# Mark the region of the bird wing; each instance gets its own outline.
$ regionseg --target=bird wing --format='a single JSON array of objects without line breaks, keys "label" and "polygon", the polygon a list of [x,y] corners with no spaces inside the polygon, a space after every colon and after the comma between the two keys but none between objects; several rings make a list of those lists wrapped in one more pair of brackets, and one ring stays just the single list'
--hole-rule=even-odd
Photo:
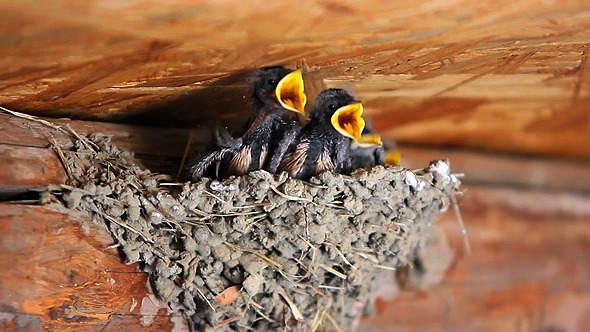
[{"label": "bird wing", "polygon": [[302,141],[297,145],[296,149],[292,152],[287,154],[283,160],[280,164],[279,171],[284,171],[288,173],[292,177],[297,177],[297,175],[301,170],[307,156],[307,152],[310,144],[306,141]]},{"label": "bird wing", "polygon": [[259,162],[258,167],[258,169],[262,169],[263,167],[266,163],[267,156],[268,154],[268,150],[267,148],[263,146],[260,152]]},{"label": "bird wing", "polygon": [[321,153],[317,161],[316,168],[316,174],[319,174],[326,171],[334,171],[334,164],[330,155],[328,151],[324,150],[322,154]]},{"label": "bird wing", "polygon": [[267,170],[271,173],[276,173],[285,154],[295,139],[298,133],[299,133],[300,127],[296,125],[292,125],[284,135],[282,139],[278,144],[275,150],[272,154]]},{"label": "bird wing", "polygon": [[231,160],[229,167],[229,173],[235,175],[242,175],[247,173],[250,167],[252,161],[251,154],[251,146],[243,146],[236,153]]},{"label": "bird wing", "polygon": [[216,168],[216,177],[219,176],[218,172],[219,164],[224,158],[228,154],[233,152],[233,150],[228,148],[223,148],[216,150],[209,153],[190,169],[191,180],[195,181],[199,180],[208,169],[215,163],[217,163]]}]

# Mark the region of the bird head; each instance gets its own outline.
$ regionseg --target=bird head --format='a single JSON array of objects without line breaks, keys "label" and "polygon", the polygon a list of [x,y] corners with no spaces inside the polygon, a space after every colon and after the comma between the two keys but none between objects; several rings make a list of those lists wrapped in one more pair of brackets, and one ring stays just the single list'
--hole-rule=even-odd
[{"label": "bird head", "polygon": [[316,99],[316,105],[309,117],[324,121],[329,120],[334,129],[339,133],[356,141],[360,141],[362,132],[366,121],[362,118],[363,108],[362,104],[346,91],[341,89],[329,89],[321,92]]},{"label": "bird head", "polygon": [[306,102],[306,96],[304,92],[304,86],[302,77],[302,73],[300,69],[293,71],[280,66],[272,67],[262,68],[255,80],[254,91],[252,99],[255,103],[258,102],[263,105],[268,101],[278,102],[283,108],[297,113],[304,114],[304,109]]}]

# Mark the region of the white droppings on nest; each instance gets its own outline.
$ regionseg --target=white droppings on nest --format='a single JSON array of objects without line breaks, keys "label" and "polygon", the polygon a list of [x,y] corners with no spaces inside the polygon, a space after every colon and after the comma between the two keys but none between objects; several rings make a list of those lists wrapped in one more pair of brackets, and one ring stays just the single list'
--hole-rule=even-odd
[{"label": "white droppings on nest", "polygon": [[429,171],[435,174],[440,176],[444,181],[449,182],[455,183],[457,181],[456,177],[452,176],[450,173],[450,166],[448,162],[443,160],[438,160],[434,163],[431,163],[430,167],[429,165]]},{"label": "white droppings on nest", "polygon": [[137,305],[137,300],[134,298],[132,298],[132,302],[130,307],[129,312],[133,312],[133,311]]},{"label": "white droppings on nest", "polygon": [[417,179],[414,173],[410,171],[406,170],[401,173],[404,175],[404,180],[407,185],[411,187],[416,187],[418,183]]},{"label": "white droppings on nest", "polygon": [[226,191],[235,191],[237,190],[236,186],[235,186],[232,184],[225,185],[220,182],[216,180],[210,182],[210,189],[217,192]]},{"label": "white droppings on nest", "polygon": [[407,185],[413,188],[417,193],[426,187],[426,182],[418,178],[414,172],[408,171],[403,171],[403,173],[405,178],[404,180]]}]

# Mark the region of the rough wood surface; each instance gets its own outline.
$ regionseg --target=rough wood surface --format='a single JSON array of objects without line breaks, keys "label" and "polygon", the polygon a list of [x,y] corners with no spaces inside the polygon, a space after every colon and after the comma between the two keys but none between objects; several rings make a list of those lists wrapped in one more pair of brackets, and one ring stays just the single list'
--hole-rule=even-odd
[{"label": "rough wood surface", "polygon": [[460,232],[452,214],[445,214],[440,222],[450,239],[456,257],[452,266],[440,285],[421,289],[409,287],[398,293],[395,299],[382,299],[378,301],[378,314],[364,323],[363,330],[370,331],[562,331],[574,332],[590,331],[590,209],[590,197],[565,198],[559,194],[534,191],[468,186],[460,208],[466,222],[473,250],[472,256],[464,256]]},{"label": "rough wood surface", "polygon": [[158,308],[160,303],[154,306],[148,291],[148,279],[146,274],[140,272],[136,264],[128,266],[122,262],[116,248],[109,248],[113,243],[112,238],[105,232],[92,225],[83,215],[73,215],[56,212],[44,207],[0,204],[0,228],[2,235],[0,248],[0,331],[62,331],[66,330],[89,331],[120,331],[124,329],[150,331],[171,330],[175,324],[182,324],[182,317],[172,317],[165,308]]},{"label": "rough wood surface", "polygon": [[[535,331],[557,326],[565,331],[584,331],[589,328],[588,315],[590,268],[589,245],[590,198],[584,187],[588,172],[588,164],[561,160],[516,158],[506,155],[492,156],[471,151],[436,150],[401,146],[407,167],[420,166],[434,158],[449,157],[454,168],[467,174],[461,208],[469,231],[473,255],[465,257],[454,214],[448,212],[440,223],[449,234],[455,255],[455,262],[441,285],[422,289],[404,288],[395,300],[378,300],[378,315],[363,322],[366,329],[413,331],[417,330],[490,331],[504,330]],[[105,329],[114,331],[139,329],[170,330],[174,324],[182,324],[182,317],[172,317],[151,305],[146,294],[146,277],[134,266],[127,266],[120,259],[115,249],[106,249],[113,241],[93,226],[88,237],[78,222],[86,219],[80,215],[70,216],[42,207],[4,204],[0,206],[0,316],[1,330],[37,329],[44,325],[50,330],[62,330],[66,327],[87,330]],[[12,151],[2,164],[9,162],[11,175],[1,178],[0,188],[18,183],[33,187],[44,186],[43,169],[65,176],[56,154],[48,145],[47,136],[53,137],[59,145],[67,149],[69,138],[40,124],[0,113],[0,150]],[[190,129],[164,129],[61,119],[52,121],[64,128],[71,127],[81,134],[97,131],[113,134],[113,139],[121,145],[145,154],[145,162],[161,154],[164,159],[180,160],[190,133]],[[197,146],[207,139],[207,134],[194,134],[193,141]],[[178,165],[174,162],[165,166],[175,174]],[[129,312],[134,298],[137,303],[133,311]],[[147,328],[142,325],[151,319],[155,319]],[[13,171],[26,166],[26,173]],[[36,183],[24,182],[26,178],[35,179]],[[555,169],[563,171],[556,176]]]},{"label": "rough wood surface", "polygon": [[[59,131],[51,129],[44,125],[27,119],[23,119],[0,111],[0,146],[7,151],[7,155],[0,154],[0,160],[14,166],[20,161],[19,166],[28,168],[21,170],[14,167],[0,169],[0,184],[24,184],[44,186],[58,179],[65,179],[65,173],[58,168],[59,162],[57,154],[51,148],[52,139],[66,150],[72,146],[71,136]],[[180,166],[186,147],[190,140],[191,152],[202,150],[211,140],[211,132],[206,130],[197,131],[188,129],[162,128],[84,121],[76,121],[68,119],[59,119],[43,118],[65,129],[70,128],[81,135],[87,135],[96,132],[112,136],[112,140],[118,145],[134,153],[136,158],[145,166],[153,171],[172,175],[176,175]],[[57,162],[58,164],[47,165],[49,174],[45,174],[41,164],[28,164],[27,158],[34,160],[41,158],[49,158],[45,162]],[[49,180],[43,180],[53,173],[57,173]],[[27,178],[36,183],[27,182]],[[8,155],[9,150],[13,155]]]},{"label": "rough wood surface", "polygon": [[[545,190],[559,190],[569,192],[590,192],[590,164],[586,161],[573,161],[554,158],[529,158],[500,154],[492,154],[467,150],[425,148],[401,144],[399,148],[402,154],[402,166],[412,169],[419,168],[435,159],[448,158],[455,172],[467,174],[464,183]],[[0,168],[0,192],[46,186],[50,183],[65,183],[66,175],[55,151],[51,148],[50,139],[54,139],[56,143],[66,149],[71,146],[71,140],[69,136],[38,123],[0,112],[0,153],[0,164],[9,166]],[[112,135],[113,142],[122,147],[134,152],[137,160],[153,171],[175,176],[180,168],[186,147],[190,138],[189,156],[203,150],[211,141],[210,129],[195,130],[179,128],[161,128],[64,119],[42,118],[64,128],[71,128],[81,135],[87,135],[96,132]]]},{"label": "rough wood surface", "polygon": [[349,1],[345,2],[305,0],[291,3],[258,2],[239,5],[224,1],[122,2],[115,0],[72,1],[0,0],[0,9],[4,18],[0,23],[0,104],[18,110],[44,115],[92,119],[143,121],[147,123],[194,126],[220,122],[226,125],[240,123],[247,106],[247,84],[243,79],[250,68],[279,64],[303,66],[311,94],[324,86],[344,86],[354,90],[367,106],[377,129],[401,142],[466,147],[506,152],[590,159],[590,149],[578,148],[590,145],[590,23],[590,4],[587,0],[561,1],[520,0],[484,1]]},{"label": "rough wood surface", "polygon": [[[555,193],[471,186],[461,204],[462,212],[467,224],[473,251],[472,256],[465,256],[458,227],[452,213],[446,214],[440,222],[450,239],[456,259],[441,285],[420,289],[404,288],[394,300],[381,299],[377,301],[377,315],[364,321],[362,330],[389,331],[542,331],[558,328],[562,331],[587,331],[590,326],[590,259],[589,252],[590,234],[588,230],[590,198],[577,196],[577,200],[566,199]],[[120,328],[170,331],[173,324],[183,324],[179,317],[171,317],[162,309],[147,328],[144,320],[153,317],[145,310],[154,310],[146,296],[146,276],[136,273],[138,268],[122,263],[115,249],[105,249],[113,243],[105,234],[92,227],[87,237],[79,224],[80,216],[72,217],[40,207],[0,204],[0,226],[3,233],[0,250],[0,266],[7,267],[0,270],[1,307],[3,330],[38,329],[41,325],[54,332],[67,327],[93,331],[102,327],[117,332]],[[130,313],[133,299],[138,303]],[[561,202],[558,206],[547,202]]]},{"label": "rough wood surface", "polygon": [[430,148],[400,145],[399,149],[402,156],[401,164],[407,168],[416,169],[432,160],[448,158],[451,162],[451,166],[454,172],[465,174],[464,182],[470,184],[515,188],[522,188],[557,191],[590,193],[590,162],[574,161],[555,158],[538,158],[518,156],[469,150]]}]

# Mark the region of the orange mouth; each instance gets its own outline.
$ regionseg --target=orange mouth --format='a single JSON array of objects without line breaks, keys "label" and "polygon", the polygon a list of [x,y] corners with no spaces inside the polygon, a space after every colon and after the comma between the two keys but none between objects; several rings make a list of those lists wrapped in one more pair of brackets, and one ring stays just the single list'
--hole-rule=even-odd
[{"label": "orange mouth", "polygon": [[362,131],[365,125],[365,121],[362,117],[363,107],[361,103],[349,104],[338,109],[331,118],[331,122],[333,126],[339,133],[356,141],[360,141]]},{"label": "orange mouth", "polygon": [[304,115],[304,109],[307,99],[304,90],[304,86],[301,69],[298,69],[288,74],[279,82],[275,91],[276,97],[279,102],[284,108]]}]

